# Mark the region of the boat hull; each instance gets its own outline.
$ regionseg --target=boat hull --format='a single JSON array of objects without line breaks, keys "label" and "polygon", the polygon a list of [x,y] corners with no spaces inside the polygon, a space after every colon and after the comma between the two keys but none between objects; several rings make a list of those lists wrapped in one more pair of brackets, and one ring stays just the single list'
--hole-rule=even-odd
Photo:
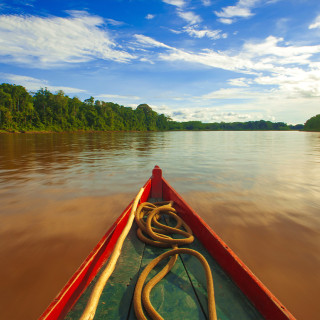
[{"label": "boat hull", "polygon": [[[198,243],[202,245],[223,271],[225,272],[262,316],[262,319],[278,320],[295,319],[285,307],[281,303],[257,278],[249,269],[209,226],[203,220],[182,198],[170,185],[162,176],[162,171],[157,165],[153,171],[152,176],[144,185],[144,191],[141,198],[141,202],[145,202],[149,199],[159,199],[174,201],[174,206],[186,223],[191,226],[194,234],[198,240]],[[49,320],[64,319],[90,285],[111,254],[117,240],[126,225],[131,208],[132,201],[104,236],[63,289],[41,316],[39,320]]]}]

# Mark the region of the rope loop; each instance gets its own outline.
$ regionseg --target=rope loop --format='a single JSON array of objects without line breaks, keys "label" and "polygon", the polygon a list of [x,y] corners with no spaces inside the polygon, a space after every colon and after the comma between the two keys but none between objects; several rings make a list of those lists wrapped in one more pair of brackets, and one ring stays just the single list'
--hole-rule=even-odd
[{"label": "rope loop", "polygon": [[[146,202],[141,204],[138,208],[136,212],[135,220],[138,225],[137,235],[140,240],[148,244],[165,248],[172,247],[173,249],[162,254],[150,262],[141,274],[137,282],[134,294],[134,309],[138,320],[147,320],[143,310],[143,306],[152,319],[163,320],[161,316],[153,307],[150,301],[150,293],[153,288],[173,267],[178,257],[178,254],[189,254],[195,256],[201,263],[205,271],[207,284],[208,300],[208,312],[209,320],[217,320],[214,293],[213,282],[211,270],[209,265],[205,258],[198,252],[194,250],[186,248],[178,248],[178,245],[183,245],[192,243],[194,239],[191,228],[186,224],[173,207],[173,201],[167,202],[150,203]],[[169,261],[158,274],[153,277],[143,288],[143,286],[151,270],[156,267],[158,263],[171,256]],[[166,215],[177,221],[175,227],[171,227],[160,222],[162,215]],[[172,235],[178,235],[180,238],[173,238]]]}]

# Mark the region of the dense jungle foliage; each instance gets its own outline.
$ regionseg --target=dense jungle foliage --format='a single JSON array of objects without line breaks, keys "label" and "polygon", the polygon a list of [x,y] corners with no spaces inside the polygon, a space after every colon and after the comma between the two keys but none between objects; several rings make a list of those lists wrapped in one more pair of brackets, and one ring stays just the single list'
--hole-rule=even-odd
[{"label": "dense jungle foliage", "polygon": [[319,131],[320,133],[320,114],[319,114],[315,116],[310,118],[305,124],[304,129],[306,131]]},{"label": "dense jungle foliage", "polygon": [[59,91],[54,94],[47,90],[42,88],[32,95],[22,86],[4,83],[0,85],[0,131],[11,132],[44,131],[52,131],[56,132],[85,130],[86,131],[153,131],[176,130],[299,130],[303,129],[303,125],[290,126],[282,122],[275,123],[263,120],[257,121],[225,123],[203,123],[199,121],[180,122],[172,121],[171,118],[163,114],[159,114],[151,109],[147,104],[141,104],[135,109],[119,105],[111,102],[107,102],[96,100],[92,97],[83,101],[83,102],[76,97],[71,98],[63,93],[63,91]]}]

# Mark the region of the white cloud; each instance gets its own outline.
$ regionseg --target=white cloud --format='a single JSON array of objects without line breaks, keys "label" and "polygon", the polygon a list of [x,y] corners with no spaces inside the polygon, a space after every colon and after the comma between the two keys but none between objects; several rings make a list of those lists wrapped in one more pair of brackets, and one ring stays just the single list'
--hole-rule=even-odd
[{"label": "white cloud", "polygon": [[189,34],[190,36],[198,38],[208,37],[208,38],[216,40],[217,39],[224,38],[228,37],[226,33],[220,33],[223,31],[219,30],[200,29],[198,29],[198,26],[186,26],[188,27],[184,27],[185,32]]},{"label": "white cloud", "polygon": [[215,12],[215,14],[219,17],[227,18],[240,17],[248,17],[252,16],[252,14],[249,8],[243,8],[235,6],[228,6],[230,7],[225,7],[222,12]]},{"label": "white cloud", "polygon": [[179,17],[180,17],[186,21],[190,24],[196,24],[202,22],[202,20],[200,16],[195,14],[194,12],[190,11],[186,11],[178,10],[177,12]]},{"label": "white cloud", "polygon": [[217,20],[224,24],[232,24],[233,22],[233,20],[231,19],[225,18],[221,18]]},{"label": "white cloud", "polygon": [[154,38],[149,37],[139,34],[135,34],[134,36],[136,39],[138,44],[139,44],[145,47],[154,47],[171,49],[173,48],[169,46],[158,41],[153,39]]},{"label": "white cloud", "polygon": [[235,18],[236,17],[247,18],[253,15],[251,11],[251,9],[261,0],[239,0],[236,5],[224,7],[220,12],[218,11],[213,12],[220,18],[219,21],[223,23],[229,24],[235,21],[235,20],[231,18]]},{"label": "white cloud", "polygon": [[123,22],[112,19],[106,19],[106,22],[109,24],[113,26],[120,26],[126,24]]},{"label": "white cloud", "polygon": [[153,14],[148,14],[145,18],[148,20],[154,19],[155,17],[155,15]]},{"label": "white cloud", "polygon": [[212,107],[201,107],[181,108],[177,108],[173,109],[168,107],[163,106],[159,108],[156,105],[151,107],[158,112],[162,112],[167,115],[168,115],[175,121],[180,121],[184,122],[189,121],[201,121],[205,123],[222,122],[239,122],[259,120],[263,119],[268,120],[273,116],[268,115],[267,112],[261,111],[250,110],[249,113],[247,110],[235,112],[231,110],[237,110],[237,105],[228,105],[225,111],[220,108]]},{"label": "white cloud", "polygon": [[[177,9],[176,11],[179,17],[186,21],[190,24],[196,24],[201,22],[202,20],[200,16],[191,11],[186,11],[182,9],[185,7],[186,7],[186,2],[183,0],[162,0],[163,2],[173,5],[177,7]],[[204,2],[207,3],[207,1]]]},{"label": "white cloud", "polygon": [[147,62],[151,64],[155,64],[153,61],[147,58],[141,58],[140,61],[143,62]]},{"label": "white cloud", "polygon": [[210,6],[211,5],[211,1],[209,0],[201,0],[204,6]]},{"label": "white cloud", "polygon": [[282,68],[293,65],[315,65],[311,61],[311,57],[315,54],[320,53],[320,45],[308,46],[283,46],[279,45],[283,40],[283,39],[270,36],[264,40],[259,42],[248,42],[244,44],[243,48],[239,50],[236,54],[226,51],[217,51],[206,49],[196,53],[175,49],[170,47],[170,52],[160,54],[161,59],[169,61],[177,61],[179,60],[194,63],[203,64],[207,66],[245,73],[251,73],[256,74],[261,71],[278,72],[282,72]]},{"label": "white cloud", "polygon": [[252,80],[245,78],[241,77],[243,78],[237,78],[228,80],[228,83],[233,86],[244,87],[248,87],[250,83],[251,84],[252,84]]},{"label": "white cloud", "polygon": [[185,6],[185,1],[183,0],[161,0],[165,3],[176,6],[180,8],[183,8],[181,7]]},{"label": "white cloud", "polygon": [[167,53],[162,53],[159,55],[160,59],[167,61],[181,61],[200,64],[211,67],[215,68],[246,73],[252,73],[253,63],[249,59],[244,59],[238,56],[232,56],[226,53],[207,49],[201,52],[197,53],[188,52],[181,50],[175,49]]},{"label": "white cloud", "polygon": [[318,15],[316,19],[314,21],[309,27],[309,29],[313,29],[318,28],[320,29],[320,15]]},{"label": "white cloud", "polygon": [[[304,118],[306,120],[315,114],[315,105],[320,104],[320,98],[315,98],[297,97],[293,99],[289,99],[284,96],[280,92],[266,91],[259,96],[257,92],[257,98],[248,99],[244,101],[237,101],[236,97],[233,99],[222,100],[220,104],[218,100],[205,100],[198,97],[194,99],[195,103],[193,105],[189,103],[190,107],[180,107],[181,103],[175,107],[170,107],[162,113],[170,116],[174,121],[187,121],[198,120],[204,122],[225,122],[265,120],[276,121],[282,121],[292,123],[302,123]],[[290,110],[290,120],[288,117],[288,110]]]},{"label": "white cloud", "polygon": [[0,76],[7,81],[11,82],[14,84],[18,84],[23,86],[27,88],[27,90],[33,91],[37,91],[41,88],[45,88],[45,87],[50,91],[55,91],[62,90],[66,93],[83,93],[87,91],[85,90],[76,88],[61,86],[54,86],[49,84],[48,81],[27,76],[25,76],[13,74],[2,73]]},{"label": "white cloud", "polygon": [[172,29],[169,29],[172,33],[179,34],[183,33],[183,31],[176,30]]},{"label": "white cloud", "polygon": [[309,98],[320,97],[320,68],[308,71],[307,72],[303,70],[298,68],[286,70],[281,73],[280,72],[273,74],[269,76],[261,76],[256,78],[255,82],[262,85],[272,85],[278,87],[277,92],[282,94],[285,98],[291,99],[299,97]]},{"label": "white cloud", "polygon": [[0,15],[0,56],[2,56],[2,60],[31,65],[34,67],[53,67],[59,65],[86,62],[96,59],[111,60],[119,62],[127,62],[136,57],[124,51],[116,50],[116,44],[111,38],[105,29],[102,28],[104,21],[101,17],[89,15],[88,13],[77,11],[69,11],[70,16],[65,18],[59,17],[49,17],[6,15]]},{"label": "white cloud", "polygon": [[[177,102],[174,114],[171,109],[164,113],[169,115],[175,120],[181,121],[200,120],[205,122],[222,121],[240,121],[257,120],[288,121],[288,110],[290,110],[290,123],[301,123],[301,119],[306,119],[314,113],[316,108],[320,105],[320,63],[317,58],[320,52],[320,45],[299,46],[287,43],[281,38],[270,36],[263,40],[257,41],[248,41],[236,51],[218,51],[206,49],[194,52],[167,46],[149,37],[147,42],[163,49],[161,53],[157,51],[158,57],[164,61],[195,64],[201,64],[205,66],[250,75],[250,77],[237,77],[228,81],[232,87],[213,90],[199,96],[183,95],[170,97],[171,103]],[[203,109],[207,107],[211,110],[213,106],[220,106],[220,112],[208,112]],[[203,106],[202,112],[195,112],[199,105]],[[181,102],[189,107],[184,109],[180,108]],[[197,26],[192,26],[193,30],[197,30]],[[235,115],[231,114],[236,110]]]},{"label": "white cloud", "polygon": [[[216,51],[207,49],[199,52],[189,52],[171,47],[167,48],[166,52],[159,53],[159,58],[163,60],[172,62],[177,61],[204,65],[209,67],[232,71],[245,74],[251,74],[250,81],[243,78],[232,79],[228,82],[234,86],[243,86],[260,85],[272,87],[277,92],[285,97],[318,97],[320,93],[320,63],[312,61],[314,56],[320,54],[320,45],[308,46],[281,45],[284,39],[271,37],[259,42],[248,42],[236,53],[228,51]],[[215,95],[207,96],[207,98],[218,98],[218,94],[227,96],[236,91],[215,92]],[[253,98],[251,92],[246,92],[247,97]]]},{"label": "white cloud", "polygon": [[260,58],[260,62],[264,64],[283,65],[289,64],[293,64],[308,65],[310,62],[310,58],[312,55],[320,52],[320,45],[308,46],[280,46],[279,43],[283,42],[283,38],[277,38],[272,36],[268,36],[264,41],[260,42],[249,42],[245,44],[242,51],[244,56],[250,59]]}]

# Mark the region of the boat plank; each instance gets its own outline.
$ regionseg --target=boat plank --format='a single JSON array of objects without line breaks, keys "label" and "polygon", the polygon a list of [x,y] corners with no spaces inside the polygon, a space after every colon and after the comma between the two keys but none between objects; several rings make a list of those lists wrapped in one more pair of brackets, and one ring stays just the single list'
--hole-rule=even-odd
[{"label": "boat plank", "polygon": [[[196,238],[194,242],[187,247],[189,247],[201,253],[206,259],[210,266],[213,275],[215,295],[217,314],[218,319],[225,320],[230,320],[234,319],[243,320],[260,320],[264,319],[262,316],[232,280],[226,274],[219,265]],[[189,255],[182,254],[180,257],[181,258],[190,278],[199,300],[207,316],[208,313],[207,302],[206,278],[201,264],[197,259]]]},{"label": "boat plank", "polygon": [[[181,260],[179,258],[174,267],[154,288],[151,293],[150,298],[153,306],[165,320],[175,319],[206,319],[200,304]],[[166,251],[171,249],[158,248],[146,245],[141,267],[141,272],[147,265],[152,260]],[[168,260],[160,263],[155,269],[151,271],[147,279],[147,281],[162,269]],[[130,315],[128,319],[132,320],[136,319],[133,306],[132,304]]]},{"label": "boat plank", "polygon": [[[216,306],[217,316],[219,320],[230,320],[234,319],[243,320],[261,320],[265,319],[261,315],[237,286],[204,247],[199,240],[195,237],[194,241],[186,247],[197,251],[203,255],[207,261],[210,267],[212,273],[214,284]],[[193,255],[181,254],[179,256],[185,268],[189,278],[192,284],[198,299],[207,317],[208,315],[208,304],[205,273],[202,265]],[[166,217],[165,221],[170,226],[174,227],[176,221],[170,217]],[[181,235],[173,235],[174,238],[181,238]]]},{"label": "boat plank", "polygon": [[[130,311],[130,306],[134,290],[137,280],[140,266],[145,244],[140,241],[137,241],[136,232],[136,227],[134,224],[124,243],[123,248],[115,269],[103,291],[95,315],[95,320],[104,319],[119,319],[126,320]],[[94,286],[103,270],[103,267],[65,318],[67,320],[72,320],[79,319],[84,310]]]}]

